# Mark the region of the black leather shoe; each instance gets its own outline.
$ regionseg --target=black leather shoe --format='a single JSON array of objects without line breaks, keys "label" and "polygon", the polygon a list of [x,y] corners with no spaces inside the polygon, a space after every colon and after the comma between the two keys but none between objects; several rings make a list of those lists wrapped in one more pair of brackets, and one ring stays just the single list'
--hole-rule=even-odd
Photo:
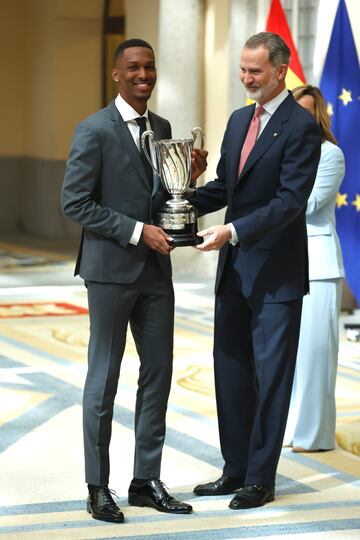
[{"label": "black leather shoe", "polygon": [[170,496],[161,480],[155,479],[147,481],[147,483],[141,486],[137,486],[133,479],[130,485],[128,496],[128,501],[130,505],[144,507],[144,506],[153,508],[161,512],[181,514],[188,514],[193,511],[192,506],[183,502],[175,500],[172,496]]},{"label": "black leather shoe", "polygon": [[231,494],[243,486],[243,482],[239,478],[229,477],[224,475],[217,479],[216,481],[198,485],[193,490],[196,495],[201,496],[210,495],[210,496]]},{"label": "black leather shoe", "polygon": [[91,514],[94,519],[111,522],[120,523],[124,522],[124,516],[119,507],[115,503],[112,497],[111,492],[107,487],[100,487],[91,491],[87,499],[87,511]]},{"label": "black leather shoe", "polygon": [[256,485],[248,485],[239,490],[239,491],[230,502],[229,507],[234,510],[241,509],[245,509],[259,507],[265,504],[274,500],[274,488],[270,488],[262,486]]}]

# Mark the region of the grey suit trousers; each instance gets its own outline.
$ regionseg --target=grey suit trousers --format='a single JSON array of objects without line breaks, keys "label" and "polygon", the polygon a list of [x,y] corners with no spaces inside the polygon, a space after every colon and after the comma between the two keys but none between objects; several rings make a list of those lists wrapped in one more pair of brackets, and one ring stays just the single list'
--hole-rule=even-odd
[{"label": "grey suit trousers", "polygon": [[135,414],[135,441],[134,478],[159,478],[162,452],[165,434],[165,418],[172,373],[174,308],[174,296],[172,282],[165,279],[160,269],[155,253],[150,252],[142,272],[138,279],[130,284],[112,284],[93,282],[87,282],[90,321],[90,338],[88,354],[88,369],[83,398],[83,417],[86,483],[97,485],[108,485],[110,469],[109,460],[109,449],[114,401],[116,395],[121,363],[125,348],[127,328],[129,322],[140,360],[140,365]]}]

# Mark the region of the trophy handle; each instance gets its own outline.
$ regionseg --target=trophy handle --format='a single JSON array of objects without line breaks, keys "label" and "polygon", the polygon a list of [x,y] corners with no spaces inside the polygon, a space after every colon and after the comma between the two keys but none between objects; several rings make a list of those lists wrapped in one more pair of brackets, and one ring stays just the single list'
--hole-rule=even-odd
[{"label": "trophy handle", "polygon": [[196,140],[198,133],[200,136],[200,149],[202,149],[204,148],[205,136],[203,129],[200,127],[194,127],[191,132],[191,135],[192,133],[194,144]]},{"label": "trophy handle", "polygon": [[149,154],[148,148],[146,144],[146,140],[148,137],[149,141],[149,150],[150,148],[150,141],[153,146],[154,136],[154,132],[150,130],[147,130],[142,134],[141,141],[142,148],[144,152],[145,156],[152,168],[155,173],[159,176],[160,176],[160,174],[156,168],[154,166],[151,158]]}]

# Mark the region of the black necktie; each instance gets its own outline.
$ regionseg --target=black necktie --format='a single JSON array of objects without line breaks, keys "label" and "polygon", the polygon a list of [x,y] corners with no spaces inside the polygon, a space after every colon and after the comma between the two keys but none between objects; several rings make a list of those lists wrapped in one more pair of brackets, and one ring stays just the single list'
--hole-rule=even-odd
[{"label": "black necktie", "polygon": [[[139,117],[135,118],[136,121],[140,129],[139,138],[140,153],[146,172],[148,178],[150,183],[152,184],[153,180],[153,173],[152,168],[145,155],[141,142],[142,134],[147,130],[146,121],[146,117],[142,116],[143,117]],[[149,154],[150,156],[148,141],[146,141],[146,147]]]}]

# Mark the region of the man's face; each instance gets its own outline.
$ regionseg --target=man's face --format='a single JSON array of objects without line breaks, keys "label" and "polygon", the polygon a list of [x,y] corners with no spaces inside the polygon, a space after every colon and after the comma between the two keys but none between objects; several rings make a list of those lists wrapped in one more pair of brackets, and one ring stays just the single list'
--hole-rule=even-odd
[{"label": "man's face", "polygon": [[156,82],[156,70],[154,53],[151,49],[144,47],[131,47],[124,50],[123,54],[119,57],[112,72],[112,77],[114,81],[118,83],[120,95],[138,112],[141,114],[145,111],[147,102],[150,97]]},{"label": "man's face", "polygon": [[240,70],[240,78],[246,90],[247,97],[262,104],[276,97],[285,87],[285,79],[287,68],[286,64],[282,64],[278,67],[274,67],[269,60],[269,51],[262,45],[254,49],[244,48],[241,55]]}]

